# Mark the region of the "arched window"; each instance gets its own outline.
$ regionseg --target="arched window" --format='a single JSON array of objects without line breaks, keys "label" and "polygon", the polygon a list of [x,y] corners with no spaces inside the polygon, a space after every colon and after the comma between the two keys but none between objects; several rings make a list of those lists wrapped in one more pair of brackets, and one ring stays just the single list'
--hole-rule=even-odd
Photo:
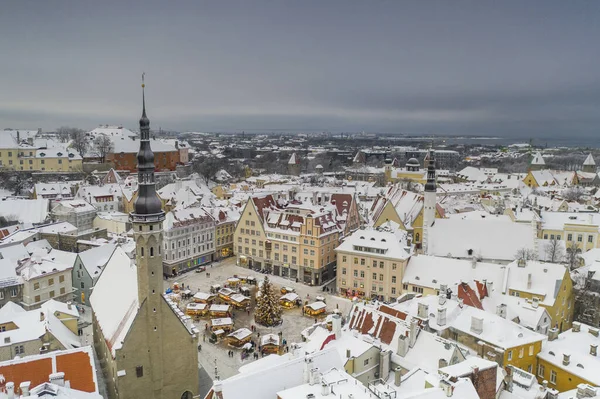
[{"label": "arched window", "polygon": [[421,241],[420,240],[420,234],[418,233],[416,233],[415,240],[417,242]]},{"label": "arched window", "polygon": [[150,247],[150,256],[153,257],[154,255],[154,248],[152,247]]},{"label": "arched window", "polygon": [[141,247],[141,255],[143,258],[144,254],[144,249],[145,248]]}]

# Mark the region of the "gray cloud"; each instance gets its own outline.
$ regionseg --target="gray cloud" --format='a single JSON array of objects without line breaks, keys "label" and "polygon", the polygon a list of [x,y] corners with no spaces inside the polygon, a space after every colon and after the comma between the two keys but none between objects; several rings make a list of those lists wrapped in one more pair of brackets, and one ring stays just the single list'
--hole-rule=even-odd
[{"label": "gray cloud", "polygon": [[101,2],[9,2],[0,15],[0,46],[3,56],[0,78],[0,127],[52,129],[65,123],[90,128],[101,123],[121,123],[135,128],[140,107],[139,74],[147,72],[149,110],[153,126],[170,129],[215,131],[244,130],[380,131],[406,133],[475,134],[522,137],[576,134],[587,137],[598,133],[600,91],[599,52],[596,41],[600,34],[600,3],[551,1],[529,2],[431,1],[409,2],[299,1],[274,2],[268,1],[109,1]]}]

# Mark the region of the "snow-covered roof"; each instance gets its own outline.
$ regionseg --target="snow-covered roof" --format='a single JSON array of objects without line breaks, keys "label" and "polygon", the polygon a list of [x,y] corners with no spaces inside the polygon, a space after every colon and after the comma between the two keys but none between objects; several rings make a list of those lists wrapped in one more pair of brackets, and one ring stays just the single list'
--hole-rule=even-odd
[{"label": "snow-covered roof", "polygon": [[513,260],[517,251],[523,248],[534,250],[535,229],[532,225],[525,223],[518,223],[501,220],[472,220],[450,219],[437,219],[429,231],[428,249],[430,255],[450,257],[470,257],[469,251],[480,259],[503,261],[509,261]]},{"label": "snow-covered roof", "polygon": [[67,212],[80,213],[93,212],[97,209],[86,201],[82,199],[75,199],[73,200],[64,200],[57,203],[52,210],[53,213],[69,213]]},{"label": "snow-covered roof", "polygon": [[45,148],[36,150],[35,157],[38,158],[63,158],[71,160],[82,160],[82,157],[72,148]]},{"label": "snow-covered roof", "polygon": [[32,224],[40,224],[47,220],[49,211],[49,200],[41,198],[35,199],[13,199],[9,198],[4,200],[0,201],[0,216],[4,217],[8,220],[15,220],[21,223]]},{"label": "snow-covered roof", "polygon": [[105,244],[79,253],[78,255],[91,278],[97,278],[101,274],[104,267],[116,249],[117,245],[115,244]]},{"label": "snow-covered roof", "polygon": [[567,269],[564,265],[553,263],[545,263],[534,261],[528,261],[522,268],[517,260],[507,266],[507,272],[506,285],[503,290],[507,295],[510,289],[529,293],[541,297],[540,302],[549,306],[553,306]]},{"label": "snow-covered roof", "polygon": [[103,272],[94,288],[90,301],[96,319],[113,357],[116,355],[116,350],[121,348],[124,340],[131,326],[139,308],[138,294],[137,268],[134,263],[121,248],[117,247],[105,267]]},{"label": "snow-covered roof", "polygon": [[293,164],[299,164],[300,162],[300,158],[295,154],[297,153],[293,153],[290,158],[288,162],[288,164],[292,165]]},{"label": "snow-covered roof", "polygon": [[[338,252],[362,254],[365,255],[364,248],[373,249],[377,250],[376,255],[369,255],[372,256],[393,259],[404,260],[408,258],[409,254],[405,248],[406,242],[399,241],[397,236],[393,233],[370,228],[357,230],[345,239],[335,250]],[[373,251],[368,252],[373,253]]]},{"label": "snow-covered roof", "polygon": [[[600,345],[600,339],[598,336],[598,329],[584,324],[579,324],[580,331],[575,331],[578,323],[574,321],[575,327],[560,334],[556,340],[548,340],[543,347],[538,357],[550,363],[560,370],[564,370],[574,375],[595,385],[600,385],[600,359],[596,356],[590,354],[591,345]],[[569,356],[569,360],[567,366],[563,362],[565,355]]]},{"label": "snow-covered roof", "polygon": [[540,152],[536,152],[533,157],[531,163],[533,165],[545,165],[545,163],[544,158],[543,158],[541,153]]},{"label": "snow-covered roof", "polygon": [[[115,154],[124,153],[137,153],[139,150],[140,144],[139,140],[126,137],[111,137],[114,147],[113,151]],[[157,139],[150,139],[150,145],[152,150],[155,154],[161,152],[176,152],[178,151],[174,146]]]},{"label": "snow-covered roof", "polygon": [[596,165],[594,159],[592,155],[592,153],[589,153],[585,160],[584,159],[583,165],[586,166],[594,166]]}]

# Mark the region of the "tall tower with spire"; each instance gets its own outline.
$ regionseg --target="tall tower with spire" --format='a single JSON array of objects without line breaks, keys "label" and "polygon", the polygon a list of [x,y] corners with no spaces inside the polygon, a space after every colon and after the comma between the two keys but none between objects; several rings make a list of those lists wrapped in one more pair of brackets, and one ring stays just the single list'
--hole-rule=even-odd
[{"label": "tall tower with spire", "polygon": [[423,221],[422,250],[424,254],[428,254],[429,238],[429,231],[435,219],[436,209],[436,194],[437,188],[435,162],[435,151],[431,148],[428,155],[427,174],[427,181],[425,185],[424,198]]}]

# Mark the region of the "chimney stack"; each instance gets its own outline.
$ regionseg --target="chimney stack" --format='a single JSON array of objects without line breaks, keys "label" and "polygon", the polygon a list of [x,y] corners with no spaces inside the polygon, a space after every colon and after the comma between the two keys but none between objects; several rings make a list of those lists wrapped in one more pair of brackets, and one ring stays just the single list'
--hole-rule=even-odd
[{"label": "chimney stack", "polygon": [[570,354],[564,353],[563,356],[563,360],[562,364],[566,366],[568,366],[570,363]]},{"label": "chimney stack", "polygon": [[45,319],[45,317],[44,312],[40,312],[40,321],[44,321]]},{"label": "chimney stack", "polygon": [[334,314],[332,317],[332,331],[335,335],[335,339],[340,339],[341,337],[341,316],[338,314]]},{"label": "chimney stack", "polygon": [[66,303],[67,305],[68,310],[72,310],[72,302],[69,301]]},{"label": "chimney stack", "polygon": [[428,305],[424,303],[418,303],[418,317],[423,319],[427,319],[428,317]]},{"label": "chimney stack", "polygon": [[401,369],[400,367],[396,367],[394,370],[394,385],[398,387],[401,385]]},{"label": "chimney stack", "polygon": [[63,387],[64,387],[65,383],[64,376],[65,378],[65,373],[63,372],[58,372],[49,375],[49,379],[50,383]]},{"label": "chimney stack", "polygon": [[595,356],[597,356],[597,349],[598,345],[596,344],[591,344],[590,347],[590,355]]},{"label": "chimney stack", "polygon": [[506,318],[507,316],[507,305],[505,304],[501,304],[497,306],[497,315],[503,318]]},{"label": "chimney stack", "polygon": [[572,332],[580,332],[581,326],[582,325],[578,322],[573,322],[572,325]]},{"label": "chimney stack", "polygon": [[30,385],[31,385],[30,381],[25,381],[20,384],[20,389],[22,397],[27,397],[31,396],[29,394]]},{"label": "chimney stack", "polygon": [[321,395],[324,396],[328,396],[329,392],[330,389],[328,385],[324,383],[322,383],[321,388]]},{"label": "chimney stack", "polygon": [[548,340],[551,341],[556,340],[558,337],[558,329],[555,327],[549,330],[548,336]]},{"label": "chimney stack", "polygon": [[419,327],[418,320],[412,318],[410,326],[409,343],[410,348],[414,347],[419,331]]},{"label": "chimney stack", "polygon": [[471,329],[470,327],[471,332],[478,334],[481,334],[483,331],[483,319],[478,317],[472,316],[471,319]]},{"label": "chimney stack", "polygon": [[440,326],[445,326],[446,324],[446,309],[445,307],[441,307],[437,309],[437,324]]},{"label": "chimney stack", "polygon": [[406,355],[408,351],[409,344],[408,343],[408,337],[405,335],[400,335],[398,338],[398,345],[397,354],[402,357],[406,356]]}]

